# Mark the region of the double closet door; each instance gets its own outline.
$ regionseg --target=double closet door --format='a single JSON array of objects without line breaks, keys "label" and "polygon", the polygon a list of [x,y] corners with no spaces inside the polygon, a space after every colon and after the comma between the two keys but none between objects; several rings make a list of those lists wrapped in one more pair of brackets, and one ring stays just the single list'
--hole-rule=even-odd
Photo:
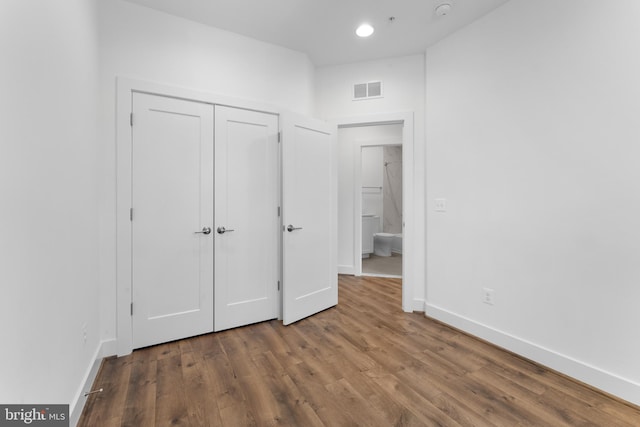
[{"label": "double closet door", "polygon": [[280,254],[279,177],[278,116],[240,109],[215,106],[215,258],[214,327],[216,331],[277,318],[279,313],[278,290]]},{"label": "double closet door", "polygon": [[335,272],[335,168],[332,132],[317,123],[298,118],[283,128],[284,138],[279,142],[279,116],[272,114],[141,93],[133,93],[132,157],[132,332],[134,349],[146,346],[277,318],[282,307],[286,324],[337,304],[337,280]]}]

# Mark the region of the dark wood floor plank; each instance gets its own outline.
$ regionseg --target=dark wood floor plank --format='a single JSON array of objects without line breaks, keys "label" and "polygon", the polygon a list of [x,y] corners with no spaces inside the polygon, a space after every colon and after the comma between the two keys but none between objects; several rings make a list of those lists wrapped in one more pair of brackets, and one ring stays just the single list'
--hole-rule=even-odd
[{"label": "dark wood floor plank", "polygon": [[279,425],[282,420],[292,418],[288,407],[280,405],[271,390],[270,381],[266,380],[263,375],[248,375],[240,377],[240,382],[248,405],[251,409],[256,419],[257,424],[268,426]]},{"label": "dark wood floor plank", "polygon": [[381,376],[374,379],[391,398],[417,416],[425,425],[446,426],[456,427],[461,425],[457,421],[450,417],[432,404],[430,401],[422,397],[396,377],[392,375]]},{"label": "dark wood floor plank", "polygon": [[285,332],[280,321],[271,321],[264,324],[269,326],[263,329],[263,338],[266,339],[266,346],[280,362],[282,366],[290,365],[302,362],[301,360],[283,338],[283,333]]},{"label": "dark wood floor plank", "polygon": [[286,418],[279,420],[281,425],[287,425],[311,427],[322,427],[324,424],[312,407],[288,375],[284,375],[280,377],[267,375],[264,378],[275,398],[281,408],[281,413],[286,414]]},{"label": "dark wood floor plank", "polygon": [[245,398],[240,384],[238,379],[235,375],[227,356],[223,354],[218,354],[215,356],[204,359],[205,371],[205,375],[207,376],[208,392],[215,400],[217,406],[220,413],[228,407],[233,406],[238,406],[238,404],[245,404]]},{"label": "dark wood floor plank", "polygon": [[342,411],[349,412],[352,417],[361,425],[374,426],[380,424],[385,417],[376,407],[372,406],[371,402],[362,395],[359,390],[353,387],[349,380],[344,378],[326,386],[327,390],[332,394],[336,403]]},{"label": "dark wood floor plank", "polygon": [[202,355],[192,351],[182,353],[182,361],[181,359],[183,380],[185,384],[185,398],[188,403],[188,414],[191,425],[206,426],[215,425],[219,423],[220,419],[216,401],[213,396],[209,391],[211,386]]},{"label": "dark wood floor plank", "polygon": [[161,358],[157,360],[157,377],[156,382],[157,394],[155,417],[155,425],[191,425],[189,418],[189,413],[185,395],[186,385],[182,377],[182,359],[180,354],[173,351],[164,354]]},{"label": "dark wood floor plank", "polygon": [[257,422],[251,409],[247,405],[243,400],[242,402],[235,403],[220,410],[220,414],[222,422],[221,426],[253,427],[262,425]]},{"label": "dark wood floor plank", "polygon": [[306,365],[304,361],[299,364],[288,366],[287,370],[292,381],[300,392],[302,397],[307,401],[323,424],[329,427],[334,426],[342,426],[357,425],[357,419],[352,418],[348,411],[344,411],[339,407],[336,399],[328,390],[325,384],[318,380],[313,370]]},{"label": "dark wood floor plank", "polygon": [[640,425],[640,417],[634,424],[628,424],[626,420],[618,418],[615,419],[615,424],[612,424],[612,417],[599,409],[584,401],[571,393],[560,392],[551,386],[543,395],[545,401],[551,401],[562,402],[563,413],[571,413],[573,418],[586,420],[583,425],[592,425],[597,426],[610,425],[636,427]]},{"label": "dark wood floor plank", "polygon": [[251,376],[256,367],[246,346],[246,342],[239,336],[237,330],[230,330],[222,333],[221,344],[233,370],[234,377]]},{"label": "dark wood floor plank", "polygon": [[497,384],[502,392],[519,400],[518,405],[525,407],[534,412],[544,425],[549,425],[566,426],[575,425],[586,422],[575,414],[567,415],[566,419],[558,419],[556,412],[547,405],[543,404],[545,400],[541,399],[542,394],[536,393],[518,383],[509,380],[500,376],[487,367],[473,373],[473,377],[484,383],[491,384]]},{"label": "dark wood floor plank", "polygon": [[[79,421],[79,425],[92,426],[118,426],[122,425],[122,419],[126,403],[133,356],[118,358],[113,357],[103,360],[99,374],[94,383],[92,390],[97,390],[103,388],[102,392],[91,395],[87,400],[83,413]],[[112,410],[104,410],[107,408],[112,408]]]},{"label": "dark wood floor plank", "polygon": [[449,417],[457,422],[459,425],[467,427],[487,427],[496,426],[496,424],[492,423],[487,419],[471,409],[462,401],[453,397],[446,393],[441,393],[432,400],[433,405],[439,409]]},{"label": "dark wood floor plank", "polygon": [[363,396],[369,403],[372,408],[372,413],[377,415],[378,425],[402,426],[417,425],[423,425],[418,417],[406,408],[395,401],[389,394],[381,392],[381,387],[375,382],[373,374],[370,377],[371,371],[365,372],[357,372],[351,373],[345,377],[349,384]]},{"label": "dark wood floor plank", "polygon": [[401,309],[401,279],[339,277],[339,305],[286,327],[276,320],[137,350],[130,356],[105,359],[93,388],[104,388],[104,392],[90,397],[84,409],[79,426],[275,426],[479,426],[596,426],[617,427],[640,426],[640,409],[613,398],[552,371],[417,313],[404,313]]},{"label": "dark wood floor plank", "polygon": [[[353,344],[354,339],[348,340],[344,334],[338,332],[342,328],[338,325],[335,329],[325,332],[326,344],[326,348],[330,348],[335,350],[337,356],[347,359],[348,363],[354,367],[357,371],[364,371],[376,368],[378,366],[377,363]],[[343,357],[347,354],[351,355],[348,357]],[[354,331],[353,335],[357,335]]]},{"label": "dark wood floor plank", "polygon": [[130,379],[127,394],[123,420],[124,425],[151,427],[155,425],[156,399],[156,387],[157,361],[154,359],[148,359],[146,354],[142,353],[134,353]]},{"label": "dark wood floor plank", "polygon": [[[193,405],[190,406],[190,419],[193,420],[197,413],[203,413],[204,426],[217,426],[222,425],[219,403],[220,403],[219,395],[214,391],[218,389],[218,385],[212,377],[210,370],[207,365],[207,362],[203,357],[199,362],[196,358],[194,367],[198,370],[197,376],[201,376],[201,386],[197,387],[198,396],[193,397]],[[188,400],[196,391],[191,389],[187,395]],[[187,384],[189,384],[188,379],[187,375]]]}]

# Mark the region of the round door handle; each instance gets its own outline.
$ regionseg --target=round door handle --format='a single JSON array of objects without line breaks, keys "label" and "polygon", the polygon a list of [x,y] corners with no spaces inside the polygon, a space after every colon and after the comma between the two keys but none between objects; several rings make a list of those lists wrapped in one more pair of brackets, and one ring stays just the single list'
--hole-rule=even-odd
[{"label": "round door handle", "polygon": [[226,228],[222,226],[217,228],[217,233],[219,234],[223,234],[227,232],[232,232],[235,230],[231,229],[226,229]]},{"label": "round door handle", "polygon": [[207,235],[211,233],[211,228],[209,227],[203,227],[202,231],[198,231],[194,232],[197,234],[198,233]]},{"label": "round door handle", "polygon": [[295,230],[300,230],[303,228],[301,227],[294,227],[293,225],[289,224],[286,229],[287,229],[288,232],[291,232]]}]

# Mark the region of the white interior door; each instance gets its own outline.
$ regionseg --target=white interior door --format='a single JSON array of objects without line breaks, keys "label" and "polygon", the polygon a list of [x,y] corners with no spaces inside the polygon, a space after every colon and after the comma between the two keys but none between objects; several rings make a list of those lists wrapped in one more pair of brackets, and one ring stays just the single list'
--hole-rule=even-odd
[{"label": "white interior door", "polygon": [[283,122],[282,156],[283,160],[283,321],[286,325],[338,304],[337,274],[337,203],[336,128],[319,121],[292,115],[285,115]]},{"label": "white interior door", "polygon": [[279,185],[278,117],[274,115],[229,107],[215,106],[215,231],[215,330],[217,331],[276,318],[278,314],[278,284],[280,252]]},{"label": "white interior door", "polygon": [[206,233],[213,225],[213,105],[139,93],[133,94],[132,159],[132,253],[133,347],[138,348],[213,331],[213,233]]}]

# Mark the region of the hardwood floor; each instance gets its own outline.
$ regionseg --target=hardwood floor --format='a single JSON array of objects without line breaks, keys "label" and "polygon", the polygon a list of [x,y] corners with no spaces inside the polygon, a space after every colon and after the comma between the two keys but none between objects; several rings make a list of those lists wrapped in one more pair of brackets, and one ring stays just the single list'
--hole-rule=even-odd
[{"label": "hardwood floor", "polygon": [[418,313],[403,313],[400,308],[401,282],[397,279],[341,277],[338,306],[287,327],[273,321],[183,340],[138,350],[129,356],[104,360],[94,387],[105,389],[87,401],[79,426],[309,426],[640,426],[640,410],[609,397],[530,362],[429,319]]}]

